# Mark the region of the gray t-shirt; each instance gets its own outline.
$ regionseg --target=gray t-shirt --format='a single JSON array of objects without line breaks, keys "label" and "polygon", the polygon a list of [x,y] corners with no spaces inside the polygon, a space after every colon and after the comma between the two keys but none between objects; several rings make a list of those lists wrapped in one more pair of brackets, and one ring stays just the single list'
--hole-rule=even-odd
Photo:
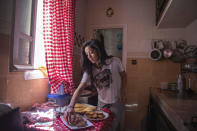
[{"label": "gray t-shirt", "polygon": [[[96,88],[97,88],[98,94],[98,99],[102,102],[108,104],[114,103],[120,98],[121,86],[121,79],[120,72],[123,72],[124,70],[123,66],[120,59],[116,57],[112,57],[112,58],[106,60],[106,64],[101,67],[103,68],[99,69],[95,67],[93,69],[93,73],[94,81],[93,83]],[[90,79],[90,78],[87,73],[88,72],[84,72],[81,82],[84,83],[89,81]]]}]

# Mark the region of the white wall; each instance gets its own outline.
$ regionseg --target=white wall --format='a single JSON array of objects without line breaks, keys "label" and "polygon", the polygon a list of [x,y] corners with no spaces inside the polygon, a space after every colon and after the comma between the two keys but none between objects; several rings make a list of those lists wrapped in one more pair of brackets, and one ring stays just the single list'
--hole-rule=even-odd
[{"label": "white wall", "polygon": [[86,18],[87,14],[86,16],[87,8],[87,0],[76,0],[76,4],[75,17],[75,31],[84,36],[85,34],[85,26]]},{"label": "white wall", "polygon": [[186,27],[185,32],[186,32],[185,35],[186,33],[185,38],[187,40],[188,44],[195,45],[197,45],[197,18],[196,20]]},{"label": "white wall", "polygon": [[[102,26],[111,25],[126,24],[128,29],[127,36],[127,57],[135,57],[133,56],[140,57],[147,57],[148,53],[151,48],[150,45],[151,39],[164,39],[175,40],[184,39],[185,34],[185,30],[183,29],[160,29],[158,30],[155,25],[155,0],[88,0],[86,30],[88,32],[87,35],[89,37],[91,36],[90,29],[91,31],[91,26]],[[111,17],[107,17],[105,14],[106,9],[110,7],[114,9],[114,15]]]},{"label": "white wall", "polygon": [[[75,32],[82,37],[85,37],[85,25],[86,21],[87,7],[87,0],[76,0],[76,4],[75,17]],[[81,72],[80,63],[81,51],[81,47],[75,45],[74,48],[73,53],[74,55],[73,66],[74,64],[73,68],[73,72],[74,82],[77,87],[81,79]]]}]

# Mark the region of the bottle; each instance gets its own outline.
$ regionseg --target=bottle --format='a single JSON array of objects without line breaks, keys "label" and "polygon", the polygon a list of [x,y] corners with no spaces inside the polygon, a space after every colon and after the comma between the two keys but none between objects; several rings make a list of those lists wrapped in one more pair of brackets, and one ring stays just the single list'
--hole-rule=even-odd
[{"label": "bottle", "polygon": [[66,94],[64,92],[64,86],[63,82],[60,86],[59,90],[59,94],[62,95]]},{"label": "bottle", "polygon": [[183,87],[183,91],[186,90],[186,78],[183,74],[182,77],[182,81]]},{"label": "bottle", "polygon": [[177,85],[179,93],[180,94],[182,94],[183,90],[183,83],[181,74],[178,75]]}]

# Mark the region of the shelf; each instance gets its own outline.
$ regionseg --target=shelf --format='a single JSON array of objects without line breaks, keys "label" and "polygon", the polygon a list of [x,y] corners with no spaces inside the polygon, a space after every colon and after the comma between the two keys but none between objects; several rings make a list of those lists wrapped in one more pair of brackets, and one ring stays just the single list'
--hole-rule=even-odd
[{"label": "shelf", "polygon": [[[185,68],[185,66],[183,65],[181,65],[181,73],[197,73],[197,69],[196,68],[197,65],[194,66],[196,67],[192,67],[192,66],[189,68]],[[188,64],[187,63],[187,65],[188,65]],[[193,63],[193,65],[194,65],[194,64]]]},{"label": "shelf", "polygon": [[184,28],[188,26],[190,24],[196,19],[197,19],[197,10],[196,6],[197,4],[197,0],[168,0],[163,10],[161,15],[159,17],[156,24],[158,28]]}]

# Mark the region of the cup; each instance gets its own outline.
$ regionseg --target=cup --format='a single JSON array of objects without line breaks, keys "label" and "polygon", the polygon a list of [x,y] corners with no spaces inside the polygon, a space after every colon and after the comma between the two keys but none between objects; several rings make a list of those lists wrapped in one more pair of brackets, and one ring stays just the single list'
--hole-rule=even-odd
[{"label": "cup", "polygon": [[168,89],[168,82],[161,82],[160,84],[160,88],[163,89],[161,90]]}]

